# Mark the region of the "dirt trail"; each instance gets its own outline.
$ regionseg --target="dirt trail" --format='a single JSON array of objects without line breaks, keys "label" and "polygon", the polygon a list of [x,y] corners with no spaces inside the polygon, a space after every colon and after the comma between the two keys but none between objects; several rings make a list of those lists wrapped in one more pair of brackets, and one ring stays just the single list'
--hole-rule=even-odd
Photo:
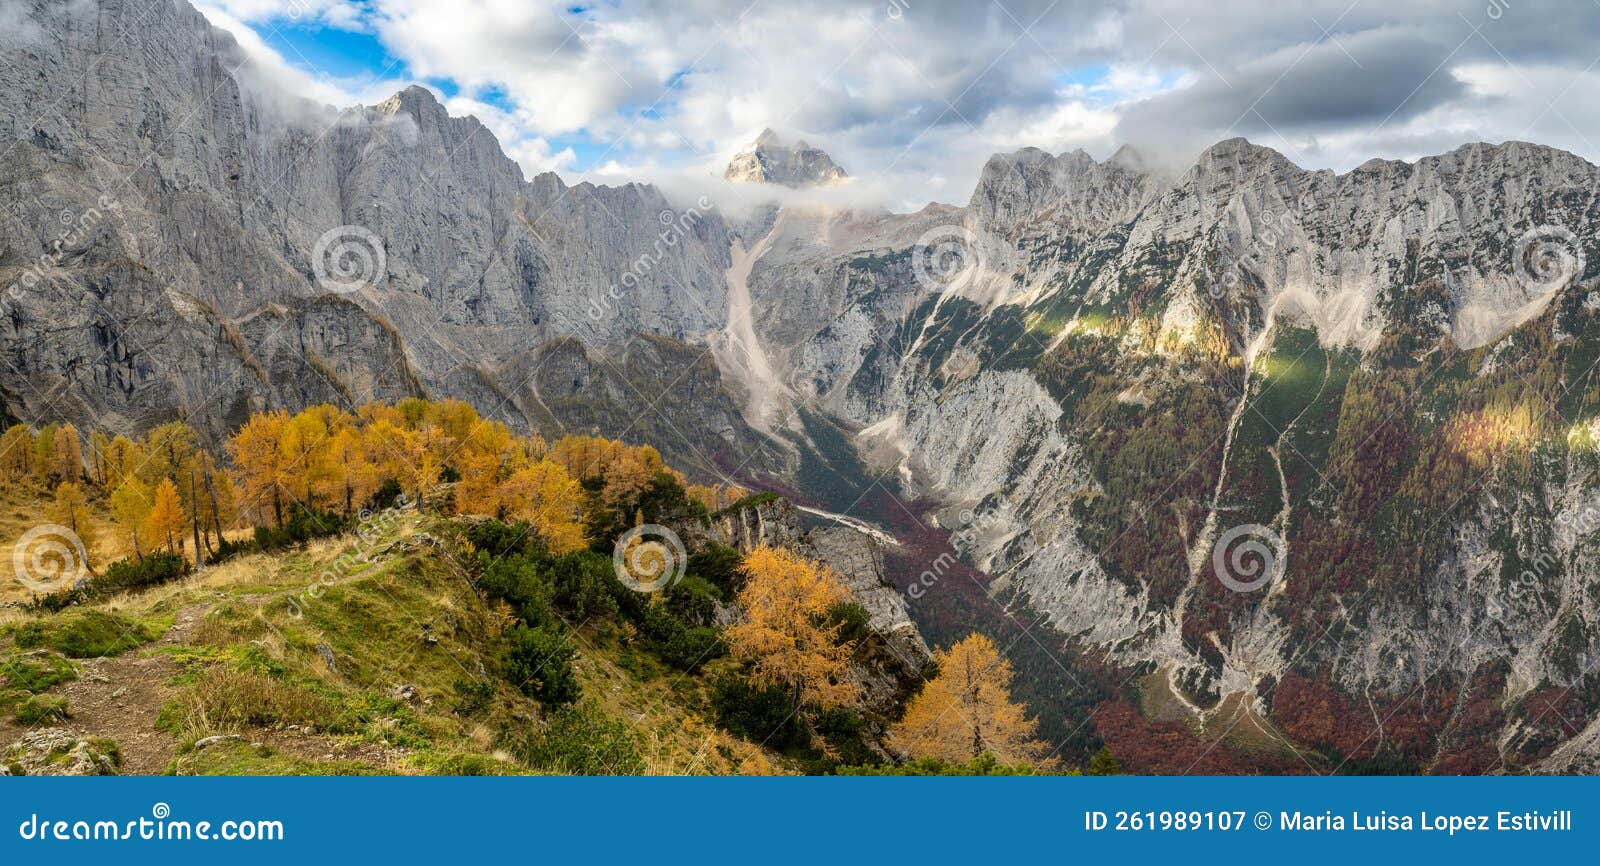
[{"label": "dirt trail", "polygon": [[[117,742],[122,758],[123,775],[153,775],[162,773],[176,753],[178,742],[172,735],[155,727],[160,710],[175,690],[169,683],[178,670],[171,656],[158,648],[185,642],[210,605],[198,602],[177,612],[173,626],[152,643],[117,656],[77,660],[78,678],[53,690],[67,699],[70,717],[59,725],[84,735],[109,737]],[[12,742],[27,729],[7,719],[0,723],[0,743]]]},{"label": "dirt trail", "polygon": [[[54,725],[85,735],[115,739],[121,754],[123,775],[157,775],[169,768],[180,744],[173,735],[156,727],[161,709],[180,689],[170,683],[180,670],[170,653],[162,650],[187,643],[217,601],[210,599],[186,605],[175,614],[173,625],[152,642],[114,657],[74,660],[79,677],[49,691],[67,698],[69,718]],[[359,742],[293,726],[286,729],[251,726],[228,730],[248,743],[262,743],[305,759],[359,761],[378,768],[398,770],[407,750]],[[361,557],[335,579],[322,583],[321,589],[365,579],[371,572],[371,563],[419,545],[435,543],[432,537],[424,533],[403,537]],[[272,592],[246,595],[241,600],[250,604],[278,603],[307,591],[302,586]],[[0,717],[0,746],[13,742],[25,732],[44,725],[21,726],[7,715]]]}]

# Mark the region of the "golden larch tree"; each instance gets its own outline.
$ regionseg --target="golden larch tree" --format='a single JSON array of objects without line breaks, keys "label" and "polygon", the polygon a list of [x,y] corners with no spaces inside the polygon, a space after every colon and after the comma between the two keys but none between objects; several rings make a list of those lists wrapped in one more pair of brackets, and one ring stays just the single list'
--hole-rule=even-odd
[{"label": "golden larch tree", "polygon": [[378,469],[369,458],[361,430],[353,425],[340,426],[330,438],[329,447],[331,470],[329,478],[333,496],[342,506],[342,513],[348,517],[367,503],[379,486]]},{"label": "golden larch tree", "polygon": [[1048,746],[1034,738],[1037,722],[1027,717],[1025,707],[1012,701],[1009,690],[1014,671],[990,639],[976,632],[935,656],[939,672],[908,705],[903,719],[890,730],[893,747],[913,758],[932,758],[962,764],[987,752],[1003,763],[1037,763],[1049,754]]},{"label": "golden larch tree", "polygon": [[499,498],[508,519],[528,521],[545,541],[551,553],[562,554],[582,549],[587,544],[581,520],[583,499],[582,488],[561,466],[551,460],[541,460],[512,473],[501,486]]},{"label": "golden larch tree", "polygon": [[54,448],[57,425],[47,424],[40,428],[32,443],[33,447],[30,465],[36,479],[42,482],[49,482],[54,466]]},{"label": "golden larch tree", "polygon": [[146,518],[145,527],[146,535],[153,542],[164,542],[169,551],[177,552],[182,544],[184,528],[188,518],[182,506],[177,487],[170,478],[163,478],[155,489],[151,508]]},{"label": "golden larch tree", "polygon": [[198,447],[198,437],[194,429],[184,422],[176,421],[156,426],[146,435],[144,445],[144,456],[137,470],[147,483],[154,485],[163,477],[172,478],[183,501],[187,503],[188,492],[186,483],[182,483],[184,467]]},{"label": "golden larch tree", "polygon": [[108,476],[108,466],[107,457],[110,451],[111,439],[103,432],[99,430],[93,430],[90,434],[90,443],[88,457],[88,462],[94,483],[107,490],[111,488]]},{"label": "golden larch tree", "polygon": [[110,497],[110,507],[113,518],[120,529],[126,543],[133,551],[136,558],[141,559],[148,546],[148,536],[143,533],[152,506],[150,489],[141,480],[130,474],[115,488]]},{"label": "golden larch tree", "polygon": [[74,425],[66,424],[56,430],[54,438],[51,471],[53,476],[60,482],[76,483],[81,480],[83,464],[79,434]]},{"label": "golden larch tree", "polygon": [[105,483],[108,488],[114,489],[126,479],[132,477],[144,463],[144,449],[140,444],[122,435],[118,435],[112,439],[105,458],[107,479]]},{"label": "golden larch tree", "polygon": [[460,477],[455,489],[455,502],[458,513],[499,516],[501,509],[501,486],[507,469],[513,467],[512,454],[517,450],[514,436],[504,424],[490,421],[480,424],[466,433],[461,445],[455,451],[453,461]]},{"label": "golden larch tree", "polygon": [[753,662],[752,680],[761,685],[781,685],[789,690],[794,706],[838,707],[854,703],[860,691],[847,672],[854,643],[839,641],[840,625],[829,621],[830,610],[849,599],[848,591],[825,565],[778,549],[761,546],[746,556],[740,568],[747,580],[737,596],[745,619],[727,629],[726,639],[734,657]]},{"label": "golden larch tree", "polygon": [[236,470],[236,480],[246,503],[258,513],[270,507],[276,525],[282,526],[285,471],[281,441],[289,416],[280,411],[253,414],[226,445]]},{"label": "golden larch tree", "polygon": [[92,550],[96,539],[95,530],[86,496],[78,484],[68,481],[59,484],[56,489],[54,501],[49,513],[51,520],[70,529],[82,543],[87,556]]},{"label": "golden larch tree", "polygon": [[280,443],[283,485],[295,501],[310,507],[321,505],[316,494],[319,489],[324,488],[331,473],[330,454],[328,448],[329,434],[324,415],[317,407],[311,407],[290,418],[283,427]]},{"label": "golden larch tree", "polygon": [[0,434],[0,477],[8,481],[21,481],[30,476],[34,434],[26,425],[16,424],[6,429],[4,434]]}]

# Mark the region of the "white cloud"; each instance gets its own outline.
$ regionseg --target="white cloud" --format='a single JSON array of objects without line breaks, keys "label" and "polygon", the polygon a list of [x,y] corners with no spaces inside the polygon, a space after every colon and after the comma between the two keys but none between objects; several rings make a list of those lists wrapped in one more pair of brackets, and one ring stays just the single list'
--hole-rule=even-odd
[{"label": "white cloud", "polygon": [[493,105],[465,97],[458,96],[444,102],[446,109],[454,116],[474,116],[494,134],[506,154],[521,165],[526,177],[530,178],[540,173],[568,169],[576,162],[576,156],[571,147],[557,150],[546,139],[529,133],[528,119],[505,111]]},{"label": "white cloud", "polygon": [[[582,153],[592,176],[614,180],[716,176],[724,159],[766,125],[799,134],[824,147],[857,179],[851,193],[914,208],[930,198],[961,203],[989,153],[1030,145],[1058,152],[1080,146],[1101,158],[1126,141],[1181,162],[1224,135],[1245,134],[1311,167],[1349,167],[1372,156],[1403,157],[1449,149],[1464,138],[1531,138],[1599,158],[1600,127],[1579,102],[1598,83],[1591,74],[1572,82],[1592,57],[1589,35],[1600,26],[1600,7],[1570,3],[1549,11],[1515,5],[1490,21],[1480,0],[1421,0],[1414,4],[1351,4],[1346,0],[1232,2],[1197,15],[1182,0],[1002,0],[816,1],[800,4],[727,0],[643,0],[597,3],[575,12],[569,0],[205,0],[267,70],[320,100],[371,100],[371,89],[352,82],[305,79],[240,30],[296,15],[372,34],[418,78],[452,81],[462,89],[451,110],[478,114],[528,172],[575,169]],[[598,142],[575,152],[565,141]]]},{"label": "white cloud", "polygon": [[[313,73],[290,63],[277,51],[267,44],[254,29],[222,8],[202,2],[196,5],[213,25],[233,35],[250,64],[240,71],[241,83],[267,107],[290,111],[301,98],[337,108],[379,102],[409,83],[398,79],[363,78],[343,79]],[[278,0],[223,0],[223,2],[267,5]]]}]

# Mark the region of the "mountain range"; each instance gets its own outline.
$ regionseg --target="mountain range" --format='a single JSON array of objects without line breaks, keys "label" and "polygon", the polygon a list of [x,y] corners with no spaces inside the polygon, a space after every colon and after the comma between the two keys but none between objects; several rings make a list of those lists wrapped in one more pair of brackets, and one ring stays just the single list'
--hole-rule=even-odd
[{"label": "mountain range", "polygon": [[[1034,622],[1007,645],[1049,660],[1030,669],[1034,701],[1062,700],[1060,738],[1088,731],[1138,768],[1401,772],[1591,771],[1600,767],[1600,419],[1599,168],[1570,153],[1526,143],[1474,144],[1412,162],[1373,160],[1345,173],[1309,170],[1241,138],[1214,143],[1180,174],[1157,169],[1128,147],[1106,160],[1030,149],[991,157],[965,207],[932,204],[914,213],[799,203],[721,209],[712,193],[687,202],[649,185],[568,185],[552,172],[528,179],[475,118],[451,117],[429,90],[413,86],[374,106],[336,110],[275,91],[231,39],[186,3],[23,3],[34,30],[6,34],[0,73],[0,287],[0,400],[7,417],[135,433],[180,416],[218,440],[259,409],[454,396],[524,432],[586,431],[655,445],[683,469],[770,489],[883,534],[925,633],[971,583],[997,616]],[[726,179],[800,190],[857,183],[822,150],[765,131],[727,167]]]}]

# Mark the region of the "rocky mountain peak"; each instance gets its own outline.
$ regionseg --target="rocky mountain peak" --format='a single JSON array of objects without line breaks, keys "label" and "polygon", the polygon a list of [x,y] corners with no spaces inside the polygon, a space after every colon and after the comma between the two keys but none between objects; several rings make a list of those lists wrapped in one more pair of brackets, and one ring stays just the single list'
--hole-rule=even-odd
[{"label": "rocky mountain peak", "polygon": [[418,116],[444,112],[444,108],[432,92],[421,85],[411,84],[374,107],[380,112],[393,113],[403,112]]},{"label": "rocky mountain peak", "polygon": [[754,141],[731,160],[724,173],[725,179],[741,182],[762,183],[773,183],[794,188],[839,184],[847,178],[846,172],[823,150],[813,147],[802,139],[788,146],[775,130],[766,127]]},{"label": "rocky mountain peak", "polygon": [[1153,176],[1128,166],[1128,159],[1098,162],[1081,149],[1056,156],[1037,148],[1028,147],[1009,154],[996,154],[986,163],[968,206],[981,224],[1002,229],[1039,218],[1082,228],[1098,228],[1130,217],[1160,190]]},{"label": "rocky mountain peak", "polygon": [[1235,137],[1217,142],[1201,153],[1191,172],[1206,175],[1236,175],[1242,177],[1266,171],[1298,167],[1275,149],[1255,144],[1242,137]]},{"label": "rocky mountain peak", "polygon": [[1154,167],[1145,154],[1130,145],[1124,144],[1117,149],[1107,161],[1109,165],[1117,166],[1133,172],[1144,174],[1150,174],[1154,172]]}]

